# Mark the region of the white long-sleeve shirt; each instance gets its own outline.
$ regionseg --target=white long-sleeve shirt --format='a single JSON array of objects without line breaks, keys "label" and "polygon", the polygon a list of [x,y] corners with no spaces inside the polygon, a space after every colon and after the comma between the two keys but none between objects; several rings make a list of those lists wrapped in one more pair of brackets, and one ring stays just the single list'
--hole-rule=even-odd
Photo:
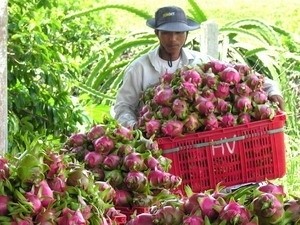
[{"label": "white long-sleeve shirt", "polygon": [[[142,93],[150,86],[158,84],[161,76],[163,74],[166,72],[166,68],[162,64],[162,59],[160,59],[158,52],[158,48],[155,49],[135,60],[127,69],[124,75],[123,83],[118,92],[112,114],[118,121],[118,122],[124,126],[131,127],[137,122],[137,115],[140,103],[140,98]],[[183,48],[181,54],[181,60],[178,64],[176,68],[173,67],[173,71],[178,68],[184,65],[194,65],[208,62],[215,59],[214,58],[196,51],[185,48]],[[265,82],[264,90],[267,92],[269,96],[274,95],[281,95],[281,93],[278,84],[274,81],[266,77]]]}]

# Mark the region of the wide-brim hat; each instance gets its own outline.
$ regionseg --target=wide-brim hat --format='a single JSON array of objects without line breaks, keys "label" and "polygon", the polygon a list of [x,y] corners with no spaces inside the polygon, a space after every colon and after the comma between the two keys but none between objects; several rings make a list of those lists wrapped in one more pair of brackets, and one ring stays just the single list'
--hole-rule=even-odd
[{"label": "wide-brim hat", "polygon": [[187,18],[185,13],[181,8],[174,6],[170,6],[166,7],[163,7],[158,9],[155,14],[155,18],[148,19],[146,22],[147,26],[148,26],[154,29],[159,30],[175,32],[182,32],[194,30],[200,28],[200,24],[196,22],[191,19]]}]

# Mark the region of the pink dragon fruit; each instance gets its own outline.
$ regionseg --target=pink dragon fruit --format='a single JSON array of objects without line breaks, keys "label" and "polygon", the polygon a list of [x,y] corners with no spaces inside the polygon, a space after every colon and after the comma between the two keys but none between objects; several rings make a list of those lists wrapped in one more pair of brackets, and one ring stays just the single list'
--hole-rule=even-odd
[{"label": "pink dragon fruit", "polygon": [[184,214],[184,212],[178,207],[174,206],[166,205],[156,211],[154,215],[154,220],[153,220],[155,224],[172,225],[181,225],[183,220]]},{"label": "pink dragon fruit", "polygon": [[268,96],[266,92],[262,90],[257,90],[255,91],[250,94],[252,98],[252,101],[257,104],[265,104],[268,100]]},{"label": "pink dragon fruit", "polygon": [[253,199],[252,203],[253,205],[253,211],[258,217],[261,224],[280,224],[280,222],[284,217],[284,207],[281,201],[276,198],[274,194],[268,193],[262,193]]},{"label": "pink dragon fruit", "polygon": [[288,199],[284,204],[284,209],[288,217],[292,219],[290,220],[296,224],[300,222],[300,200],[298,199]]},{"label": "pink dragon fruit", "polygon": [[[238,203],[233,200],[230,200],[227,205],[224,206],[221,211],[220,210],[218,221],[219,219],[221,223],[222,222],[225,224],[237,224],[244,225],[251,221],[251,215],[249,210],[244,206]],[[224,223],[225,221],[228,223]]]},{"label": "pink dragon fruit", "polygon": [[166,71],[161,77],[160,80],[162,84],[167,84],[167,85],[171,84],[171,80],[172,81],[174,77],[174,73],[170,73]]},{"label": "pink dragon fruit", "polygon": [[8,160],[0,156],[0,181],[8,178],[9,176],[9,171]]},{"label": "pink dragon fruit", "polygon": [[52,203],[55,199],[54,200],[53,190],[50,188],[48,183],[47,180],[43,180],[35,187],[34,188],[33,193],[38,196],[41,201],[43,207],[46,207]]},{"label": "pink dragon fruit", "polygon": [[220,75],[220,80],[225,82],[231,85],[234,85],[240,82],[241,78],[240,74],[239,73],[235,68],[229,66],[227,67],[223,70],[223,71],[219,73]]},{"label": "pink dragon fruit", "polygon": [[4,216],[7,215],[8,211],[8,204],[10,200],[10,197],[6,195],[1,195],[0,193],[0,216]]},{"label": "pink dragon fruit", "polygon": [[48,182],[49,186],[53,191],[62,193],[67,190],[66,180],[64,176],[62,175],[58,176],[56,176],[51,179],[48,179]]},{"label": "pink dragon fruit", "polygon": [[157,114],[157,118],[164,119],[171,118],[173,115],[174,114],[171,107],[166,106],[162,106],[158,108]]},{"label": "pink dragon fruit", "polygon": [[132,193],[126,190],[122,189],[115,189],[115,193],[116,191],[114,198],[113,197],[113,202],[115,206],[123,206],[128,207],[132,205],[132,202],[133,198]]},{"label": "pink dragon fruit", "polygon": [[115,197],[116,193],[115,189],[107,182],[103,181],[96,181],[95,184],[98,188],[101,193],[100,196],[101,194],[101,199],[105,202],[110,202]]},{"label": "pink dragon fruit", "polygon": [[195,98],[195,97],[199,91],[198,90],[196,85],[190,82],[186,81],[182,82],[178,88],[179,96],[186,98],[190,100],[194,100]]},{"label": "pink dragon fruit", "polygon": [[[215,101],[214,100],[216,97],[214,91],[214,89],[207,86],[204,86],[201,90],[201,96],[211,101]],[[196,100],[198,97],[197,95]]]},{"label": "pink dragon fruit", "polygon": [[109,170],[113,170],[119,168],[121,165],[121,157],[116,153],[111,153],[107,155],[106,155],[103,160],[102,165],[104,169]]},{"label": "pink dragon fruit", "polygon": [[42,203],[40,199],[37,195],[32,192],[26,192],[25,194],[25,198],[32,204],[33,210],[33,215],[35,215],[39,213],[43,206],[42,207]]},{"label": "pink dragon fruit", "polygon": [[75,147],[82,146],[86,143],[87,139],[87,138],[86,134],[82,133],[75,133],[71,135],[68,140],[67,143],[69,147]]},{"label": "pink dragon fruit", "polygon": [[184,125],[182,121],[176,120],[168,120],[163,123],[162,126],[161,131],[162,129],[162,134],[165,136],[173,137],[180,136],[183,134],[183,127]]},{"label": "pink dragon fruit", "polygon": [[145,128],[146,134],[145,134],[147,138],[151,138],[150,137],[157,134],[158,136],[160,133],[161,125],[161,121],[157,119],[151,118],[153,119],[151,119],[145,123]]},{"label": "pink dragon fruit", "polygon": [[68,208],[64,208],[62,211],[62,213],[58,218],[58,225],[74,224],[79,225],[86,225],[87,223],[87,222],[84,218],[80,210],[72,210]]},{"label": "pink dragon fruit", "polygon": [[201,216],[193,215],[189,215],[191,216],[187,216],[183,218],[183,222],[182,225],[204,225],[204,221]]},{"label": "pink dragon fruit", "polygon": [[98,138],[104,135],[106,131],[106,129],[104,125],[103,125],[97,124],[99,125],[94,125],[87,133],[86,135],[88,140],[93,141]]},{"label": "pink dragon fruit", "polygon": [[232,127],[236,125],[237,124],[237,120],[236,116],[229,112],[227,113],[226,114],[219,117],[220,122],[219,123],[220,127],[226,128],[227,127]]},{"label": "pink dragon fruit", "polygon": [[173,101],[172,108],[172,109],[176,116],[180,119],[185,119],[187,117],[188,111],[188,105],[187,101],[184,100],[179,98],[177,98]]},{"label": "pink dragon fruit", "polygon": [[231,89],[233,90],[231,90],[234,95],[243,96],[249,96],[252,91],[252,89],[244,82],[240,82],[242,83],[238,83]]},{"label": "pink dragon fruit", "polygon": [[126,141],[132,141],[134,138],[133,134],[133,130],[123,126],[119,125],[117,125],[117,126],[114,130],[114,132],[113,132],[116,138],[116,140],[121,141],[119,142]]},{"label": "pink dragon fruit", "polygon": [[191,113],[190,113],[184,121],[184,132],[187,133],[191,133],[195,132],[199,129],[201,125],[198,114],[194,112],[193,112]]},{"label": "pink dragon fruit", "polygon": [[208,116],[208,115],[213,113],[215,109],[215,106],[213,102],[207,99],[200,96],[196,100],[195,107],[198,111],[200,115],[204,116]]},{"label": "pink dragon fruit", "polygon": [[273,119],[275,115],[276,115],[275,110],[272,105],[266,104],[259,104],[261,105],[257,105],[254,109],[254,111],[253,115],[256,120]]},{"label": "pink dragon fruit", "polygon": [[181,74],[185,81],[191,82],[192,83],[196,85],[196,86],[200,86],[202,81],[202,79],[199,73],[194,69],[189,69],[187,70],[183,70]]},{"label": "pink dragon fruit", "polygon": [[93,142],[94,148],[95,151],[100,153],[104,155],[106,155],[108,154],[114,149],[115,145],[113,140],[109,137],[105,135],[100,137]]},{"label": "pink dragon fruit", "polygon": [[167,86],[168,87],[163,87],[155,93],[153,100],[157,105],[168,106],[170,106],[173,100],[174,96],[173,89],[171,87]]},{"label": "pink dragon fruit", "polygon": [[235,108],[237,111],[238,112],[250,112],[253,108],[252,103],[250,98],[246,96],[238,96],[235,100],[235,105],[234,103]]},{"label": "pink dragon fruit", "polygon": [[222,115],[228,113],[226,112],[230,112],[232,108],[232,106],[230,102],[225,100],[221,98],[219,98],[215,101],[214,105],[215,103],[215,110],[216,114]]},{"label": "pink dragon fruit", "polygon": [[141,153],[137,152],[133,152],[131,153],[130,153],[123,158],[123,168],[128,171],[142,171],[144,170],[146,166],[145,167],[145,162],[143,157]]},{"label": "pink dragon fruit", "polygon": [[209,115],[205,118],[204,118],[202,122],[203,126],[203,127],[205,131],[214,130],[218,128],[219,128],[219,122],[217,118],[214,114],[211,114]]},{"label": "pink dragon fruit", "polygon": [[226,99],[229,97],[230,97],[230,84],[226,82],[218,82],[216,86],[216,91],[215,89],[214,94],[217,98]]},{"label": "pink dragon fruit", "polygon": [[224,70],[224,69],[228,67],[228,64],[223,62],[219,60],[211,60],[211,61],[205,64],[204,67],[205,67],[204,70],[205,72],[210,68],[214,74],[217,74]]},{"label": "pink dragon fruit", "polygon": [[252,91],[259,90],[263,87],[264,83],[264,78],[261,74],[253,72],[251,73],[245,77],[245,81],[247,85],[251,88]]},{"label": "pink dragon fruit", "polygon": [[245,76],[251,72],[251,67],[243,63],[235,63],[233,66],[239,73],[242,77],[243,80]]},{"label": "pink dragon fruit", "polygon": [[92,152],[89,152],[85,155],[84,160],[84,161],[89,168],[93,168],[98,166],[102,163],[104,159],[104,155],[101,154],[101,153],[94,151],[90,151]]},{"label": "pink dragon fruit", "polygon": [[128,189],[136,192],[141,193],[145,192],[147,184],[148,184],[148,180],[144,173],[139,171],[130,171],[125,175],[124,180],[124,182],[125,184]]},{"label": "pink dragon fruit", "polygon": [[241,112],[243,113],[239,113],[237,117],[237,124],[246,124],[251,122],[252,120],[252,118],[250,114],[248,113]]}]

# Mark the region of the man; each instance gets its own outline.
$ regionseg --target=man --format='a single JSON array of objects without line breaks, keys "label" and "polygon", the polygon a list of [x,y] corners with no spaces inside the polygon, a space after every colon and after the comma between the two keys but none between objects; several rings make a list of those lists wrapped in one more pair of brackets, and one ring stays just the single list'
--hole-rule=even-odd
[{"label": "man", "polygon": [[[184,12],[181,8],[175,6],[161,7],[155,12],[155,17],[146,21],[147,26],[153,28],[159,41],[159,47],[135,60],[128,68],[125,73],[123,83],[118,92],[114,109],[114,116],[118,121],[121,124],[128,127],[135,127],[137,123],[137,115],[139,107],[142,104],[139,102],[141,95],[149,86],[157,84],[162,74],[166,72],[173,73],[179,68],[185,65],[193,65],[201,63],[205,63],[214,59],[207,55],[183,47],[185,44],[188,34],[188,32],[200,28],[200,24],[192,20],[187,18]],[[277,103],[283,111],[284,104],[282,96],[277,84],[273,81],[266,78],[264,90],[268,93],[270,100]]]}]

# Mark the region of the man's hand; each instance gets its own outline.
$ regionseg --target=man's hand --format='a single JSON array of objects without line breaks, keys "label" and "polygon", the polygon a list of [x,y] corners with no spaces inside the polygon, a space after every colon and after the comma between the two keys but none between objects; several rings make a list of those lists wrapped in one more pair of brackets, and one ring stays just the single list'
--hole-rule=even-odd
[{"label": "man's hand", "polygon": [[284,98],[283,100],[282,96],[278,95],[271,95],[273,96],[269,96],[269,100],[272,102],[277,104],[282,111],[284,111]]}]

